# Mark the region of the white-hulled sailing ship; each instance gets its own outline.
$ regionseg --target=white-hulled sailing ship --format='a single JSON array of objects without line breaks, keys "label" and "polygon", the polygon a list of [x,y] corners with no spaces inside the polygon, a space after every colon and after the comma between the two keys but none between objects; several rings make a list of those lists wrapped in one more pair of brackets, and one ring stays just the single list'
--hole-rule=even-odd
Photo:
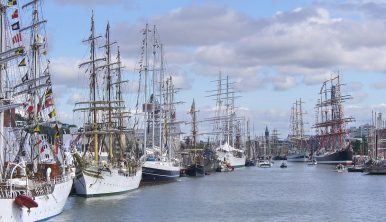
[{"label": "white-hulled sailing ship", "polygon": [[[165,182],[176,181],[180,175],[180,164],[177,158],[174,157],[174,151],[179,143],[179,122],[176,121],[176,112],[175,105],[179,103],[175,101],[176,90],[173,81],[172,77],[165,78],[164,67],[163,49],[162,45],[159,41],[158,34],[155,25],[151,31],[147,23],[143,33],[144,37],[142,44],[142,54],[139,71],[140,79],[143,73],[144,79],[139,84],[144,86],[143,93],[144,103],[142,108],[143,124],[143,146],[145,151],[146,159],[143,165],[142,178],[142,182]],[[151,66],[149,66],[149,60],[148,51],[152,50],[153,57]],[[149,47],[148,44],[152,44],[152,48]],[[149,76],[151,69],[151,79]],[[148,33],[152,33],[151,37]]]},{"label": "white-hulled sailing ship", "polygon": [[306,140],[305,136],[303,116],[306,113],[303,113],[302,105],[303,103],[301,99],[295,101],[295,103],[291,109],[291,115],[290,130],[291,134],[289,135],[289,139],[291,142],[291,146],[288,152],[287,159],[288,162],[305,162],[309,159],[306,146]]},{"label": "white-hulled sailing ship", "polygon": [[341,94],[340,74],[324,82],[319,92],[320,98],[316,106],[317,116],[316,122],[314,126],[316,129],[316,134],[319,145],[319,149],[313,153],[313,159],[316,159],[317,163],[334,164],[340,163],[347,164],[352,163],[353,151],[346,141],[346,137],[347,133],[346,128],[347,123],[355,120],[351,117],[344,117],[344,111],[343,102],[353,97]]},{"label": "white-hulled sailing ship", "polygon": [[220,167],[223,169],[244,167],[246,162],[246,156],[241,141],[241,122],[243,119],[236,116],[235,110],[235,106],[234,102],[235,98],[233,89],[230,85],[228,76],[223,80],[220,72],[218,82],[218,88],[216,94],[212,95],[216,97],[216,116],[213,118],[216,136],[215,140],[217,161],[221,162]]},{"label": "white-hulled sailing ship", "polygon": [[[77,166],[76,171],[76,176],[74,182],[76,193],[81,196],[88,197],[119,194],[133,190],[138,188],[141,180],[142,170],[141,154],[138,151],[137,146],[129,141],[134,133],[127,128],[129,116],[126,112],[121,90],[121,61],[118,47],[118,54],[117,61],[112,61],[111,56],[111,48],[116,43],[110,43],[110,27],[108,23],[106,30],[106,43],[100,47],[105,49],[105,57],[101,58],[97,58],[97,40],[100,36],[95,36],[94,19],[92,15],[91,22],[91,36],[83,42],[89,43],[90,47],[90,60],[79,65],[81,68],[87,66],[86,72],[90,75],[90,101],[76,103],[74,111],[84,113],[85,118],[83,127],[75,134],[76,138],[73,142],[73,149],[75,161]],[[102,78],[102,73],[104,76],[105,84],[100,84],[99,78]]]},{"label": "white-hulled sailing ship", "polygon": [[[9,0],[6,5],[0,2],[0,22],[1,26],[0,45],[0,73],[1,79],[0,129],[1,133],[0,146],[0,221],[34,221],[43,220],[57,215],[62,212],[73,183],[69,166],[67,164],[61,148],[60,131],[58,124],[55,119],[56,113],[53,103],[53,95],[48,64],[48,60],[45,60],[43,54],[46,54],[46,40],[42,35],[46,21],[42,19],[40,1],[36,0],[25,4],[20,8],[16,1]],[[27,11],[32,10],[32,24],[21,29],[21,22],[18,18],[20,9]],[[11,18],[7,17],[7,11],[12,11]],[[24,38],[31,41],[22,43]],[[10,33],[12,37],[10,41],[7,37]],[[11,28],[5,25],[12,23]],[[16,65],[15,71],[11,68]]]}]

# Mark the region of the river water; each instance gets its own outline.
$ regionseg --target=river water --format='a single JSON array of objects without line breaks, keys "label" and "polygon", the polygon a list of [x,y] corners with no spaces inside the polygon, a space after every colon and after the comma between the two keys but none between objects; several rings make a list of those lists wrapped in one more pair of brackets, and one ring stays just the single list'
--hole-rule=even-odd
[{"label": "river water", "polygon": [[65,207],[64,212],[49,221],[105,221],[109,222],[122,221],[146,221],[153,222],[157,221],[174,222],[219,221],[241,222],[254,221],[289,221],[293,222],[304,221],[386,221],[386,176],[372,176],[359,173],[339,173],[333,171],[334,166],[328,165],[309,166],[301,163],[288,163],[288,168],[283,169],[279,168],[280,162],[276,161],[272,168],[262,168],[254,167],[239,169],[233,172],[223,173],[213,173],[202,178],[182,178],[177,182],[167,184],[142,186],[138,190],[118,196],[91,198],[70,197]]}]

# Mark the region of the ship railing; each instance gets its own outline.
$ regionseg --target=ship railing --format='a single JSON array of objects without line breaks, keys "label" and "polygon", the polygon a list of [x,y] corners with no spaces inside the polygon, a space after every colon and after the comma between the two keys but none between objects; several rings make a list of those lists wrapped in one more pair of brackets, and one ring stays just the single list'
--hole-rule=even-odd
[{"label": "ship railing", "polygon": [[40,180],[34,180],[34,183],[37,185],[43,186],[41,185],[46,184],[48,183],[52,185],[53,185],[65,182],[69,180],[69,177],[65,175],[60,175],[62,176],[53,177],[55,178],[50,178],[50,179],[49,183],[48,181]]},{"label": "ship railing", "polygon": [[60,175],[62,176],[59,176],[52,178],[50,182],[54,184],[58,184],[66,182],[69,180],[69,176],[64,175]]},{"label": "ship railing", "polygon": [[22,189],[15,189],[17,188],[10,189],[10,186],[1,186],[0,189],[0,198],[7,199],[15,199],[17,196],[22,195],[26,195],[31,197],[33,196],[31,191],[30,190]]},{"label": "ship railing", "polygon": [[35,197],[36,196],[40,196],[47,195],[52,193],[54,189],[54,186],[52,184],[44,182],[39,183],[35,184],[35,188],[32,190]]}]

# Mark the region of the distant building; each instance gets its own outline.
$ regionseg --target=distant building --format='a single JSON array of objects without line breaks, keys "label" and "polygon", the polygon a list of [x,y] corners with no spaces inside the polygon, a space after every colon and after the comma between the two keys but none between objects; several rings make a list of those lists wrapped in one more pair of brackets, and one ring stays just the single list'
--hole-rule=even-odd
[{"label": "distant building", "polygon": [[359,138],[366,137],[370,134],[371,128],[372,126],[370,124],[366,124],[358,127],[350,127],[348,130],[349,137],[354,138]]}]

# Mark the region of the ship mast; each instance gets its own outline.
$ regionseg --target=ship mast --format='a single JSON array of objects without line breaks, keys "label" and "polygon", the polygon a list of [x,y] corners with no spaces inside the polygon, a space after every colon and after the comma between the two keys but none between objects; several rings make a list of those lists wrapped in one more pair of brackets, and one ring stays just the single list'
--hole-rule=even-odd
[{"label": "ship mast", "polygon": [[162,120],[164,113],[162,105],[162,96],[164,80],[164,67],[163,48],[163,44],[160,45],[161,63],[160,73],[159,90],[159,102],[160,106],[159,115],[159,142],[160,152],[162,155],[163,151],[163,145],[162,128],[163,130],[162,124]]},{"label": "ship mast", "polygon": [[148,77],[148,54],[147,56],[148,50],[148,24],[146,24],[144,33],[145,35],[145,68],[144,66],[145,71],[144,82],[145,82],[144,91],[144,98],[145,103],[144,110],[145,115],[144,116],[144,145],[143,150],[145,154],[145,152],[147,145],[147,139],[148,121],[148,112],[147,95],[148,85],[147,81]]},{"label": "ship mast", "polygon": [[95,33],[94,18],[94,14],[92,11],[91,26],[91,38],[90,36],[91,44],[91,85],[90,89],[91,99],[91,104],[93,112],[92,114],[93,116],[92,126],[94,133],[94,151],[95,161],[97,165],[99,162],[98,138],[97,130],[98,130],[96,102],[96,86],[97,82],[96,63],[96,59],[95,38],[96,40]]},{"label": "ship mast", "polygon": [[[90,65],[90,83],[89,90],[90,102],[85,102],[89,104],[89,108],[88,108],[90,116],[89,124],[91,128],[94,138],[93,137],[94,155],[94,159],[96,164],[100,163],[99,162],[99,158],[98,137],[98,124],[97,107],[96,103],[97,103],[96,97],[97,83],[97,62],[105,59],[96,59],[96,40],[102,36],[95,36],[94,12],[92,10],[91,23],[91,34],[89,38],[82,42],[89,42],[90,46],[90,61],[85,62],[79,65],[80,68],[86,65]],[[85,110],[83,109],[76,109],[73,111],[81,110]],[[83,103],[78,103],[81,104]]]},{"label": "ship mast", "polygon": [[[0,2],[0,49],[0,53],[3,53],[5,49],[5,22],[6,10],[6,6],[4,5]],[[3,170],[5,150],[4,147],[4,140],[3,136],[0,136],[0,181],[2,181],[3,177]],[[0,107],[4,105],[3,101],[5,98],[5,96],[3,92],[3,83],[5,78],[3,77],[4,73],[3,71],[4,67],[3,63],[0,63]],[[0,134],[3,135],[4,133],[4,113],[1,109],[0,114]]]},{"label": "ship mast", "polygon": [[317,137],[320,144],[320,148],[323,148],[328,151],[334,151],[339,150],[344,148],[344,138],[346,134],[346,124],[355,120],[351,117],[344,117],[343,102],[353,98],[349,95],[341,95],[341,88],[340,77],[339,72],[337,76],[333,77],[329,80],[324,82],[319,93],[320,95],[319,103],[316,106],[317,114],[317,121],[314,126],[317,130]]},{"label": "ship mast", "polygon": [[[119,45],[118,47],[117,58],[117,62],[118,66],[116,70],[117,70],[117,90],[116,94],[117,94],[118,105],[119,107],[123,107],[123,100],[121,88],[121,84],[123,83],[122,78],[121,68],[122,69],[121,59]],[[123,127],[124,119],[124,114],[121,109],[118,109],[118,126],[121,133],[120,134],[120,159],[123,159],[124,148],[123,148],[125,144],[124,143],[124,134],[122,133],[124,126]]]},{"label": "ship mast", "polygon": [[195,110],[195,101],[194,98],[191,107],[190,113],[192,120],[192,147],[194,151],[194,163],[197,164],[197,151],[196,147],[197,141],[197,130],[198,132],[197,126],[197,122],[196,113],[199,112]]},{"label": "ship mast", "polygon": [[152,115],[152,147],[154,150],[155,146],[155,104],[156,106],[155,99],[155,86],[156,78],[155,67],[156,53],[155,48],[156,50],[156,27],[154,24],[153,29],[153,52],[152,77],[152,101],[150,101],[152,104],[151,117]]},{"label": "ship mast", "polygon": [[112,81],[110,64],[111,58],[110,46],[115,43],[110,44],[110,26],[108,22],[106,29],[106,43],[105,47],[106,51],[106,81],[106,88],[108,107],[108,122],[109,142],[109,149],[110,165],[112,164],[113,160],[113,154],[112,135],[112,102],[111,97],[112,93],[111,91]]}]

